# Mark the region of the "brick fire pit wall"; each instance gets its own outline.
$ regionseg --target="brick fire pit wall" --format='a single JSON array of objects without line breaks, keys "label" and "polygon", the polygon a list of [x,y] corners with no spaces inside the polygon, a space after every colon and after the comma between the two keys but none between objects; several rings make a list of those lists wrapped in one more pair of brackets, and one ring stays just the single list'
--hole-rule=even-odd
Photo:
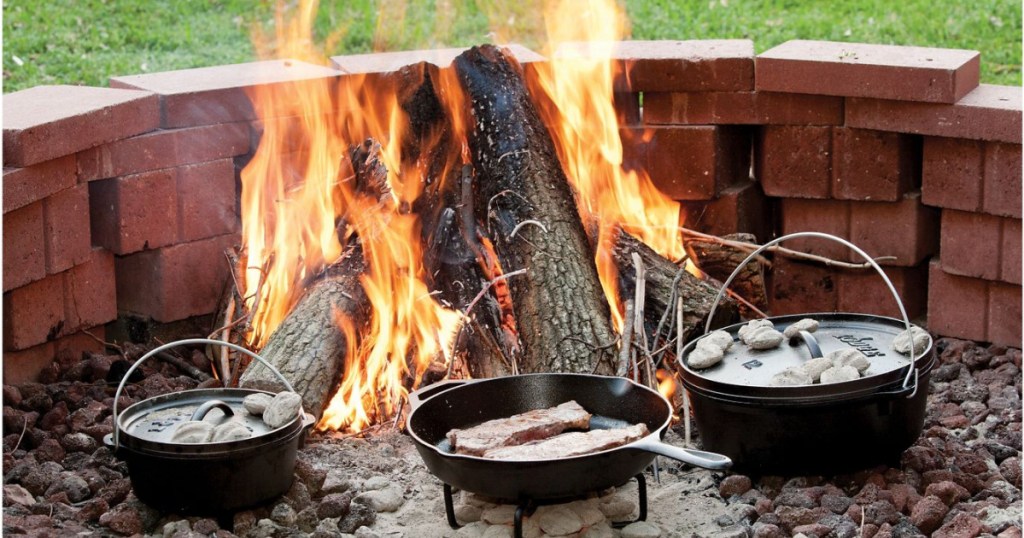
[{"label": "brick fire pit wall", "polygon": [[[682,225],[710,233],[753,232],[761,242],[779,234],[805,230],[830,232],[848,238],[874,256],[896,256],[883,264],[914,318],[934,333],[1019,347],[1021,339],[1021,88],[978,84],[979,54],[972,51],[791,41],[755,57],[750,40],[625,42],[616,54],[625,71],[615,103],[630,125],[623,129],[627,166],[644,166],[662,191],[683,203]],[[102,346],[105,325],[126,313],[164,323],[213,313],[229,276],[222,250],[239,242],[238,174],[258,144],[260,128],[245,91],[258,86],[391,71],[422,59],[445,64],[458,50],[438,54],[417,52],[335,57],[330,68],[293,61],[272,61],[112,78],[110,88],[44,86],[4,95],[3,182],[3,371],[6,384],[32,379],[57,357],[73,358]],[[770,279],[772,314],[837,310],[895,315],[895,306],[878,276],[777,259]],[[828,243],[795,242],[789,246],[842,260],[852,255]],[[544,59],[520,46],[514,52],[525,64]]]}]

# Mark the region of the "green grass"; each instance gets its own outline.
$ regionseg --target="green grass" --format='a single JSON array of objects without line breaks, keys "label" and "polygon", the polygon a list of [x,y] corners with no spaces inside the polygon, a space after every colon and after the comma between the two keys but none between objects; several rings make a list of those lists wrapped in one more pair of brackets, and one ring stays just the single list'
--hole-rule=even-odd
[{"label": "green grass", "polygon": [[[264,0],[8,0],[3,2],[3,92],[9,92],[41,84],[105,85],[111,76],[243,62],[257,59],[250,37],[253,25],[272,29],[274,3]],[[626,2],[634,39],[750,38],[759,52],[791,39],[812,39],[973,49],[982,51],[982,80],[987,83],[1021,85],[1021,3],[1017,0],[723,0],[646,0]],[[506,34],[527,45],[538,46],[537,0],[510,2],[499,0],[323,0],[316,21],[316,38],[320,42],[330,39],[329,54],[467,45],[492,41],[491,19],[513,29]],[[378,13],[384,11],[383,22],[378,32]]]}]

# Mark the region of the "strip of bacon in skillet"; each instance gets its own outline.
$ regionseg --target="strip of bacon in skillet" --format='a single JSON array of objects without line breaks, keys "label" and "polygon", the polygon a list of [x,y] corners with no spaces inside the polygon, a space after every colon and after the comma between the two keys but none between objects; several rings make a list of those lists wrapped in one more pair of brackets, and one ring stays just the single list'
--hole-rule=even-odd
[{"label": "strip of bacon in skillet", "polygon": [[575,401],[570,401],[555,407],[533,410],[506,418],[491,420],[467,429],[454,429],[448,432],[447,437],[456,453],[481,456],[489,449],[506,446],[518,445],[551,437],[571,429],[589,429],[590,414]]},{"label": "strip of bacon in skillet", "polygon": [[522,445],[498,447],[487,451],[483,454],[484,458],[503,460],[526,461],[553,460],[582,455],[618,447],[645,437],[649,432],[645,424],[641,423],[624,428],[597,430],[564,433],[550,438]]}]

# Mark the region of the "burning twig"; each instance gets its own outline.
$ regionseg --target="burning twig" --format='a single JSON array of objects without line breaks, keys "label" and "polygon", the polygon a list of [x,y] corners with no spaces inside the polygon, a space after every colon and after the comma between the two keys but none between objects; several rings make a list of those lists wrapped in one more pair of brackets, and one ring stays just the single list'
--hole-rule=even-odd
[{"label": "burning twig", "polygon": [[469,313],[490,288],[500,282],[505,280],[510,277],[524,274],[528,271],[525,268],[499,275],[486,283],[483,287],[469,304],[463,312],[463,315],[468,317]]},{"label": "burning twig", "polygon": [[[632,259],[635,270],[635,278],[634,301],[635,309],[634,316],[632,320],[634,334],[638,335],[639,345],[646,350],[646,336],[643,325],[644,318],[643,314],[645,301],[646,284],[644,266],[639,254],[633,252]],[[639,369],[637,360],[634,353],[633,358],[633,378],[634,382],[639,382]]]},{"label": "burning twig", "polygon": [[625,299],[625,312],[623,325],[622,340],[619,355],[619,361],[616,370],[616,375],[621,376],[625,376],[628,372],[630,362],[634,311],[635,306],[633,299]]}]

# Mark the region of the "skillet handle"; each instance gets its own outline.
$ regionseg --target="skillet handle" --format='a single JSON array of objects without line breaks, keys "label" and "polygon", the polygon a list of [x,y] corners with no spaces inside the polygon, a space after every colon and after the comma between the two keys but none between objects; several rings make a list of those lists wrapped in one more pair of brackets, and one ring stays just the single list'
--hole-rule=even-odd
[{"label": "skillet handle", "polygon": [[412,410],[417,409],[420,405],[438,394],[463,385],[475,382],[477,380],[443,380],[417,390],[408,394],[409,403]]},{"label": "skillet handle", "polygon": [[692,449],[677,447],[660,441],[657,435],[651,435],[637,442],[631,447],[665,456],[691,465],[713,470],[724,470],[730,468],[733,462],[729,457],[716,453]]}]

